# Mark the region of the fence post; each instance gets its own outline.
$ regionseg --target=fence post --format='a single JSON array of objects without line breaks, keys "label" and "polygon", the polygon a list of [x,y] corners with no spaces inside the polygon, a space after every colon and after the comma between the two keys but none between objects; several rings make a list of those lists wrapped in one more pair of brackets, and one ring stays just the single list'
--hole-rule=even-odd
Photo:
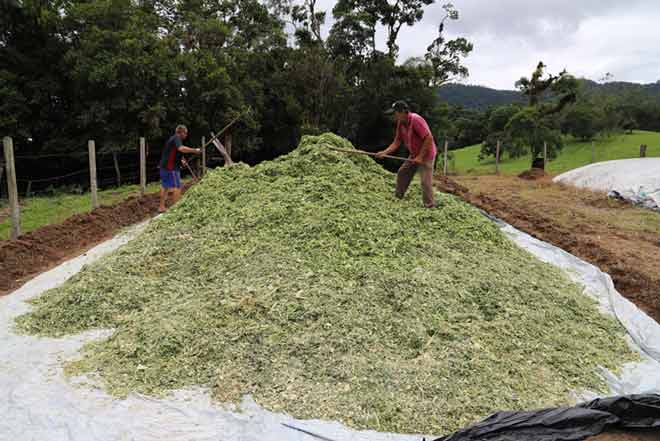
[{"label": "fence post", "polygon": [[544,170],[546,170],[548,161],[547,150],[547,142],[544,142]]},{"label": "fence post", "polygon": [[446,176],[447,176],[448,168],[448,140],[445,140],[444,147],[443,175]]},{"label": "fence post", "polygon": [[14,158],[13,141],[11,137],[4,137],[3,141],[4,149],[4,154],[7,172],[8,196],[10,206],[12,227],[10,235],[10,239],[16,239],[21,235],[20,224],[20,210],[18,196]]},{"label": "fence post", "polygon": [[641,145],[640,146],[640,158],[645,158],[647,154],[647,145],[643,144]]},{"label": "fence post", "polygon": [[227,153],[230,158],[232,157],[232,135],[231,133],[227,133],[225,136],[225,149]]},{"label": "fence post", "polygon": [[141,196],[144,196],[146,192],[146,143],[144,137],[139,137],[139,145],[140,167],[140,192]]},{"label": "fence post", "polygon": [[205,144],[206,146],[206,140],[205,136],[202,136],[201,142],[202,146],[202,152],[201,159],[202,163],[201,170],[201,176],[204,176],[206,172],[206,149]]},{"label": "fence post", "polygon": [[121,172],[119,167],[118,156],[117,158],[117,153],[116,151],[112,153],[113,159],[113,160],[116,176],[117,183],[117,187],[121,187]]},{"label": "fence post", "polygon": [[97,191],[97,179],[96,168],[95,145],[95,140],[89,140],[88,143],[89,165],[90,169],[90,184],[91,196],[92,210],[99,207]]},{"label": "fence post", "polygon": [[500,153],[501,147],[501,140],[499,140],[497,141],[496,150],[496,159],[495,157],[496,165],[496,173],[498,176],[500,172],[499,169]]}]

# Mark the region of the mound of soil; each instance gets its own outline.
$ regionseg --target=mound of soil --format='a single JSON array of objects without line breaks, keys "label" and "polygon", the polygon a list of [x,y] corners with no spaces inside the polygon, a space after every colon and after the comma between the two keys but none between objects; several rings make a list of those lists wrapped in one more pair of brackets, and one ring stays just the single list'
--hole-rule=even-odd
[{"label": "mound of soil", "polygon": [[544,178],[546,175],[544,170],[539,168],[532,168],[532,169],[525,171],[517,176],[519,177],[519,178],[527,180],[536,180]]},{"label": "mound of soil", "polygon": [[74,215],[60,224],[48,225],[23,235],[16,240],[0,241],[0,295],[6,294],[19,287],[31,277],[53,267],[63,261],[81,253],[114,235],[121,229],[157,215],[159,202],[159,194],[154,193],[139,197],[132,197],[112,206],[102,206],[89,213]]}]

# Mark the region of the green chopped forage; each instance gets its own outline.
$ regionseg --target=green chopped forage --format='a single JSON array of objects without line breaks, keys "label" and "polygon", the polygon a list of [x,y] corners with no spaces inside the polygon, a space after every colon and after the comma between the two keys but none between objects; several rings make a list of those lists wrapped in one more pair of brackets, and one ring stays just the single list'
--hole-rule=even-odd
[{"label": "green chopped forage", "polygon": [[292,154],[252,167],[242,165],[210,171],[173,209],[150,224],[136,239],[34,301],[34,311],[18,319],[19,330],[56,337],[97,328],[114,328],[112,337],[85,345],[82,358],[67,365],[67,373],[92,375],[117,397],[136,392],[159,396],[181,387],[206,386],[220,403],[237,403],[248,393],[264,408],[302,418],[337,420],[355,428],[404,433],[442,434],[463,427],[497,410],[520,410],[572,403],[572,391],[606,391],[606,385],[598,375],[599,366],[616,371],[624,362],[637,359],[626,344],[622,327],[613,319],[600,315],[595,304],[557,268],[543,263],[515,245],[474,208],[446,194],[437,194],[438,209],[424,209],[417,179],[404,200],[394,198],[394,177],[370,158],[331,151],[326,147],[353,148],[349,142],[332,134],[305,138]]}]

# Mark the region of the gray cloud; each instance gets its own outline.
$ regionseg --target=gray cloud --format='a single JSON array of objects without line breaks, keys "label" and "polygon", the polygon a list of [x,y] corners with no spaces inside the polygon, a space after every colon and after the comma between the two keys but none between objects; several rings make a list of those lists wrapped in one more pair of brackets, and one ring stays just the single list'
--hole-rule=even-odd
[{"label": "gray cloud", "polygon": [[[539,60],[545,61],[553,72],[565,68],[577,75],[599,80],[607,71],[613,73],[616,81],[654,82],[660,79],[660,50],[656,49],[660,38],[660,3],[656,0],[629,0],[625,2],[609,0],[452,0],[461,15],[459,22],[451,22],[447,28],[450,36],[463,36],[475,43],[475,49],[467,61],[471,74],[467,82],[501,88],[511,88],[519,76],[528,75]],[[435,38],[438,24],[444,14],[441,1],[427,8],[423,21],[412,28],[403,28],[399,37],[402,61],[409,57],[423,55],[428,44]],[[335,1],[321,0],[320,5],[330,13]],[[384,34],[379,32],[380,47],[384,50]]]}]

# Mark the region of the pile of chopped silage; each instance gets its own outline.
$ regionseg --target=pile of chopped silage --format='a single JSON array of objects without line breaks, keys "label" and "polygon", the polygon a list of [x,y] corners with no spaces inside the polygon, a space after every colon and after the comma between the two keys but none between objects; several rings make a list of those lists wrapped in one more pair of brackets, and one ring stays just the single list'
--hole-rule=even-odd
[{"label": "pile of chopped silage", "polygon": [[328,133],[319,137],[306,137],[292,154],[252,168],[243,165],[212,171],[176,207],[150,225],[138,238],[36,300],[33,312],[18,319],[19,330],[56,337],[102,327],[117,330],[106,340],[87,344],[81,360],[68,364],[68,372],[96,376],[113,395],[124,396],[132,391],[156,395],[187,386],[209,386],[218,402],[237,403],[247,393],[268,410],[286,412],[296,417],[339,420],[353,427],[395,432],[440,434],[457,429],[500,409],[528,409],[570,403],[571,391],[605,389],[596,372],[599,366],[614,369],[634,357],[625,343],[622,327],[597,312],[595,305],[557,269],[540,262],[508,241],[494,225],[473,208],[449,195],[438,194],[440,209],[424,210],[417,182],[403,202],[393,197],[394,177],[369,158],[330,151],[325,146],[352,148],[349,142]]}]

